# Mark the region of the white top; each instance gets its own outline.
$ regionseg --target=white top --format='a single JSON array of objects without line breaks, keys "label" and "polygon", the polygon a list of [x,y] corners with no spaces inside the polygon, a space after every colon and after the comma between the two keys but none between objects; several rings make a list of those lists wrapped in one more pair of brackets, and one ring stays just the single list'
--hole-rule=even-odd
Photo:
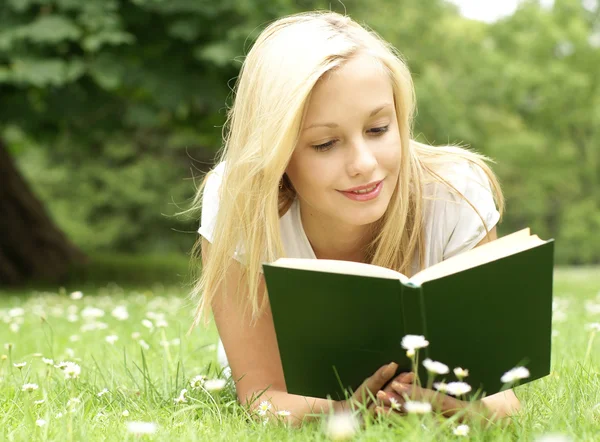
[{"label": "white top", "polygon": [[[468,203],[454,194],[442,183],[434,182],[424,185],[425,259],[425,268],[472,248],[485,236],[485,229],[478,215]],[[469,163],[450,163],[441,175],[456,187],[479,212],[490,231],[496,225],[500,215],[495,205],[488,180],[482,169]],[[286,257],[317,259],[306,235],[301,221],[299,201],[296,197],[288,211],[280,219],[280,228]],[[215,167],[209,177],[204,190],[200,227],[197,232],[212,243],[219,203],[219,191],[225,167],[225,161]],[[242,261],[242,249],[238,248],[234,256],[238,261]],[[414,256],[413,275],[418,269],[418,256]]]},{"label": "white top", "polygon": [[[424,184],[425,250],[425,268],[473,248],[482,240],[486,232],[480,218],[470,205],[461,198],[452,193],[444,184],[437,182]],[[496,224],[500,215],[495,205],[488,180],[484,172],[477,166],[465,162],[449,164],[441,174],[447,180],[477,209],[490,231]],[[297,197],[287,212],[280,219],[280,228],[286,257],[317,259],[306,235],[301,220],[299,203]],[[200,227],[197,232],[212,243],[219,203],[219,191],[225,166],[224,161],[215,167],[209,177],[204,190]],[[227,367],[228,363],[222,342],[218,340],[218,359],[221,367]],[[414,257],[412,274],[418,272],[418,256]],[[241,249],[239,247],[234,256],[238,261],[243,261]]]}]

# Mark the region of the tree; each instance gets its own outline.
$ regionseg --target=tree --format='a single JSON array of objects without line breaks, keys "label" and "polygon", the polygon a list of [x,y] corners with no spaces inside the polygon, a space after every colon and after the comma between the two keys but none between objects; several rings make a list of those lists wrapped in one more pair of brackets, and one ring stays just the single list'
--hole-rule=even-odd
[{"label": "tree", "polygon": [[[161,237],[169,227],[167,223],[149,228],[143,207],[154,207],[154,219],[160,218],[156,194],[147,190],[163,179],[176,180],[177,174],[164,164],[177,165],[179,174],[188,168],[187,151],[193,151],[205,159],[219,147],[221,133],[214,127],[223,122],[223,98],[228,95],[226,79],[235,77],[240,66],[236,56],[257,33],[257,26],[281,15],[318,6],[319,1],[265,0],[250,1],[228,0],[217,2],[202,0],[87,0],[5,0],[0,6],[0,142],[4,155],[1,178],[3,221],[9,227],[0,231],[1,257],[0,272],[11,283],[48,274],[36,263],[37,257],[53,257],[52,276],[61,277],[72,261],[83,259],[83,255],[59,231],[35,199],[12,161],[8,161],[3,136],[28,141],[23,146],[35,144],[45,167],[69,170],[63,177],[66,192],[80,192],[79,204],[86,205],[86,198],[94,199],[94,204],[86,206],[85,221],[90,230],[91,248],[132,249],[132,244],[143,244],[147,236]],[[37,243],[38,250],[28,245],[27,233],[35,228],[46,240]],[[65,222],[78,205],[62,212]]]}]

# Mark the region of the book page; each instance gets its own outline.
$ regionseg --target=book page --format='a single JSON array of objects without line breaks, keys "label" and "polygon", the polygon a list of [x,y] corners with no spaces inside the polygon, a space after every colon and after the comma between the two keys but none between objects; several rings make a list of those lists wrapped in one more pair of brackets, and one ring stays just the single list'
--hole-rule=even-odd
[{"label": "book page", "polygon": [[420,285],[424,282],[436,279],[453,274],[521,252],[545,243],[547,243],[536,235],[530,235],[530,229],[527,228],[485,244],[453,257],[432,266],[418,273],[411,278],[410,282]]},{"label": "book page", "polygon": [[285,258],[280,258],[269,265],[281,267],[334,273],[390,279],[399,280],[406,283],[409,279],[404,275],[396,271],[375,265],[348,261],[317,259]]}]

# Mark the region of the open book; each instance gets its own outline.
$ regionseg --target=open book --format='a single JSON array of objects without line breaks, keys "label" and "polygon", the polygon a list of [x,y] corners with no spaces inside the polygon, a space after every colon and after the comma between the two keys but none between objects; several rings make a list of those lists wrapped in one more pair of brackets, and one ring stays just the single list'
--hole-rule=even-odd
[{"label": "open book", "polygon": [[[506,387],[499,378],[514,366],[526,366],[531,374],[523,383],[545,376],[550,370],[554,239],[544,240],[524,229],[473,249],[430,267],[409,278],[395,271],[373,265],[344,261],[284,258],[263,266],[286,384],[289,393],[315,397],[343,398],[345,389],[355,389],[381,365],[394,361],[399,364],[399,372],[411,370],[411,363],[400,344],[402,337],[409,334],[424,335],[431,343],[418,355],[421,361],[427,357],[450,366],[450,374],[436,377],[436,381],[455,381],[451,371],[455,367],[467,368],[470,374],[466,381],[476,391],[490,395]],[[427,372],[420,366],[421,382],[426,383]]]}]

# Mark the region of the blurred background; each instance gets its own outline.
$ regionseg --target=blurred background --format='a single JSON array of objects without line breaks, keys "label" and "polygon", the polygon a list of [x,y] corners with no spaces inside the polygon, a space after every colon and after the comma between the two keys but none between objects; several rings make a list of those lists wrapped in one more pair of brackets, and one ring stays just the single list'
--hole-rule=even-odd
[{"label": "blurred background", "polygon": [[498,233],[502,235],[527,226],[543,238],[556,238],[556,264],[586,266],[600,263],[600,6],[598,0],[451,1],[437,0],[346,0],[342,2],[307,0],[0,0],[0,284],[17,284],[40,280],[65,281],[102,274],[108,279],[184,281],[200,214],[175,215],[189,207],[201,173],[209,169],[220,146],[226,107],[231,105],[233,86],[244,57],[260,32],[271,21],[286,14],[315,9],[328,9],[347,14],[378,32],[402,52],[413,74],[417,93],[416,139],[434,144],[463,143],[493,158],[507,199],[507,213]]}]

